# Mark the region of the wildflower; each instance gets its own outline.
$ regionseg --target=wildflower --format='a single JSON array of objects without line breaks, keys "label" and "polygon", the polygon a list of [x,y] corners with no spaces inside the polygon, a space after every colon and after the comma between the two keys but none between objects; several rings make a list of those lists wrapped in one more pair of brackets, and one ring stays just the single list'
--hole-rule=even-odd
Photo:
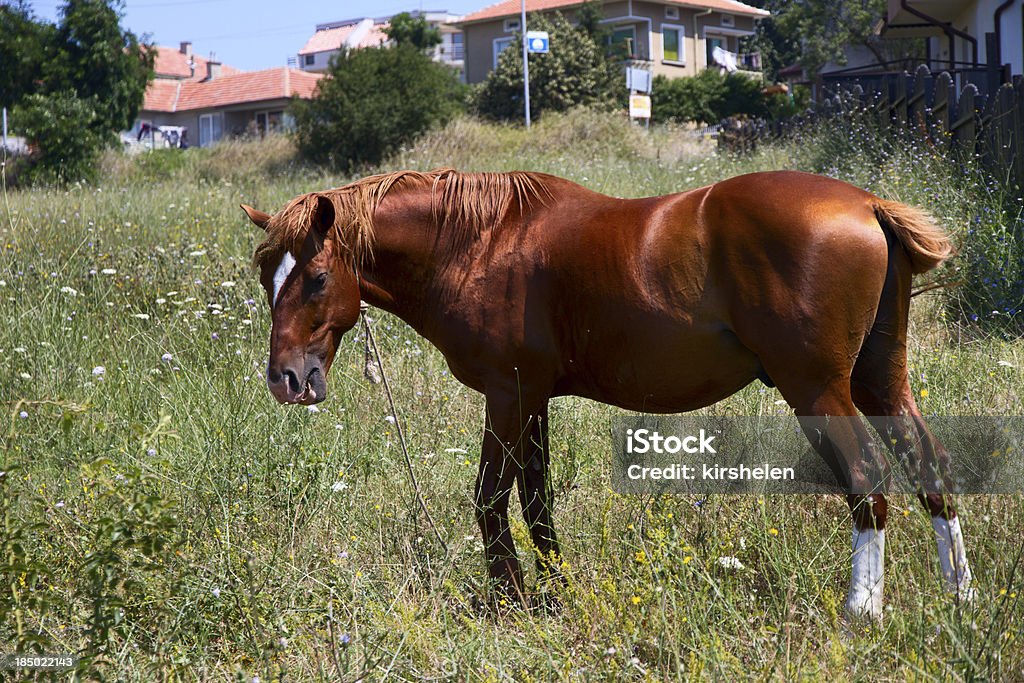
[{"label": "wildflower", "polygon": [[96,377],[101,378],[105,375],[105,366],[97,366],[92,369],[92,375]]},{"label": "wildflower", "polygon": [[133,318],[134,317],[141,320],[149,320],[150,318],[149,314],[143,313],[136,313],[138,314],[133,314]]},{"label": "wildflower", "polygon": [[635,595],[631,597],[631,601],[633,605],[639,605],[641,602],[641,597]]},{"label": "wildflower", "polygon": [[348,488],[348,485],[344,482],[338,481],[331,485],[331,490],[336,493],[338,493]]},{"label": "wildflower", "polygon": [[348,645],[351,641],[351,636],[347,633],[345,633],[340,636],[340,641],[343,646]]},{"label": "wildflower", "polygon": [[780,531],[776,528],[773,527],[768,530],[769,535],[778,536]]},{"label": "wildflower", "polygon": [[115,275],[117,272],[117,270],[112,268],[105,268],[100,271],[101,274],[108,275]]},{"label": "wildflower", "polygon": [[165,353],[161,356],[161,360],[168,363],[172,361],[173,360],[173,356],[169,353]]},{"label": "wildflower", "polygon": [[70,296],[76,296],[79,292],[73,288],[69,286],[65,286],[60,289],[61,294],[62,293],[68,294]]},{"label": "wildflower", "polygon": [[19,418],[23,419],[27,419],[29,414],[25,411],[20,411],[19,414]]},{"label": "wildflower", "polygon": [[217,587],[215,587],[211,589],[211,593],[215,599],[220,597],[220,589]]},{"label": "wildflower", "polygon": [[236,283],[233,281],[225,281],[221,283],[221,287],[224,288],[231,288],[236,286]]},{"label": "wildflower", "polygon": [[722,556],[717,559],[718,564],[724,568],[729,569],[741,570],[746,568],[738,558],[729,556]]},{"label": "wildflower", "polygon": [[929,390],[927,389],[921,389],[920,392],[920,397],[923,398],[927,398],[929,395]]},{"label": "wildflower", "polygon": [[384,419],[391,424],[395,424],[396,420],[394,416],[390,415],[387,415]]},{"label": "wildflower", "polygon": [[306,410],[310,413],[316,413],[320,412],[320,410],[318,406],[314,405],[308,405]]},{"label": "wildflower", "polygon": [[151,448],[147,449],[147,455],[151,457],[155,456],[157,454],[157,450],[154,448]]}]

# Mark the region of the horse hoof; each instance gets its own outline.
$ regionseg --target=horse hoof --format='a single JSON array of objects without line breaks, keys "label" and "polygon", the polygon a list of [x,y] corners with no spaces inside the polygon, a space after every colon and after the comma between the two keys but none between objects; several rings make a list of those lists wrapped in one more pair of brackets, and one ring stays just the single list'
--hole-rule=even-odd
[{"label": "horse hoof", "polygon": [[844,610],[848,622],[861,622],[866,621],[881,622],[883,611],[881,597],[876,591],[866,590],[855,590],[850,593],[845,603]]}]

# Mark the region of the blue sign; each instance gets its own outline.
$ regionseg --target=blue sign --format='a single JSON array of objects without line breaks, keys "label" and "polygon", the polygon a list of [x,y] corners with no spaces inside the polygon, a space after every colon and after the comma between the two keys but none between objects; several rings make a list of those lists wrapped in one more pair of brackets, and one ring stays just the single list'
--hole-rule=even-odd
[{"label": "blue sign", "polygon": [[545,54],[549,52],[549,34],[545,31],[527,31],[526,35],[528,52]]}]

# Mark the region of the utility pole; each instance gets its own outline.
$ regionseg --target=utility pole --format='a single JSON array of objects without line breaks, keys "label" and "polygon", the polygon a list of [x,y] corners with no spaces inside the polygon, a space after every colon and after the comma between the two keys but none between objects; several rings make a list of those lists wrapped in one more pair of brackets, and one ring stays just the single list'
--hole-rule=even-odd
[{"label": "utility pole", "polygon": [[531,127],[530,106],[529,79],[528,52],[528,43],[526,25],[526,0],[521,0],[521,24],[523,65],[524,77],[524,92],[525,124],[527,129]]}]

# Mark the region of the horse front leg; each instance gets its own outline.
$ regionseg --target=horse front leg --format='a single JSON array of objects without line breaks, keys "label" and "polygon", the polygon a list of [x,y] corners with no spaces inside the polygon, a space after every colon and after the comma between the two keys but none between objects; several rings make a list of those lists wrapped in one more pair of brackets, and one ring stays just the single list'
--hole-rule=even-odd
[{"label": "horse front leg", "polygon": [[509,525],[508,506],[511,490],[522,470],[531,427],[536,420],[537,411],[524,411],[520,400],[510,392],[488,392],[486,398],[487,421],[484,433],[481,458],[476,485],[475,502],[476,515],[483,539],[488,570],[499,606],[503,600],[523,604],[523,576]]},{"label": "horse front leg", "polygon": [[[549,476],[549,464],[550,460],[548,410],[546,400],[542,409],[532,422],[525,465],[518,474],[517,485],[524,518],[537,554],[536,558],[540,589],[565,581],[559,569],[561,556],[552,517],[553,493]],[[541,590],[542,599],[548,596]]]}]

